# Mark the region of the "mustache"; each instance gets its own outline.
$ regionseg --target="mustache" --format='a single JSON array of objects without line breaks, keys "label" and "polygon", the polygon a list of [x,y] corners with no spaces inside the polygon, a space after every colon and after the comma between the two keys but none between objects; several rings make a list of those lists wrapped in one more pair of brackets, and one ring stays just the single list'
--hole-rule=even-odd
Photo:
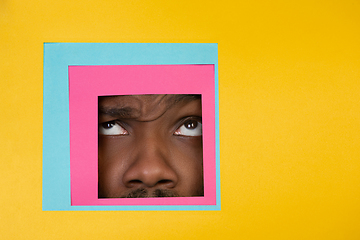
[{"label": "mustache", "polygon": [[140,188],[122,196],[122,198],[143,198],[162,197],[179,197],[179,196],[175,191],[166,189],[156,189],[150,192],[146,189],[144,188]]}]

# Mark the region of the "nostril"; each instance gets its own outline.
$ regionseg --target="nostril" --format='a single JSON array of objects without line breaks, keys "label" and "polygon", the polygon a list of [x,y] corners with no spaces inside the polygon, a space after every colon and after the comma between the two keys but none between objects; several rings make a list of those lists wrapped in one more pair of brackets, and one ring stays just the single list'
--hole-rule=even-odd
[{"label": "nostril", "polygon": [[163,184],[171,182],[170,180],[161,180],[157,182],[161,184],[162,182]]},{"label": "nostril", "polygon": [[133,180],[129,181],[127,185],[130,187],[131,187],[142,184],[142,181],[138,180]]},{"label": "nostril", "polygon": [[158,181],[158,184],[163,185],[169,185],[173,183],[173,181],[165,179],[163,180]]}]

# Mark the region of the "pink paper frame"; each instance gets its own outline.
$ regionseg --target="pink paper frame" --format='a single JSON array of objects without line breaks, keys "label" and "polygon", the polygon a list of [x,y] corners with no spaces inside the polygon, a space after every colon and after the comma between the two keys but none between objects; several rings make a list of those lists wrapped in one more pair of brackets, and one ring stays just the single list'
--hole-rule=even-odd
[{"label": "pink paper frame", "polygon": [[[120,205],[126,206],[137,205],[216,205],[216,173],[215,140],[215,88],[214,65],[202,65],[119,65],[97,66],[69,66],[69,105],[70,127],[70,159],[71,193],[71,206],[79,206]],[[204,197],[181,197],[159,198],[120,198],[98,199],[98,161],[97,157],[98,141],[98,96],[115,95],[138,95],[141,94],[202,94],[203,152],[204,182]]]}]

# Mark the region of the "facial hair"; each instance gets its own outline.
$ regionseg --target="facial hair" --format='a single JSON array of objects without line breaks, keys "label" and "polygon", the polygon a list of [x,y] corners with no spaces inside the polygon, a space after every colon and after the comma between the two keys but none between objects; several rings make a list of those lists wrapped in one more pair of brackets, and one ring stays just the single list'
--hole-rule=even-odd
[{"label": "facial hair", "polygon": [[139,188],[127,194],[122,196],[122,198],[143,198],[162,197],[179,197],[179,196],[176,192],[172,190],[162,189],[157,189],[151,192],[143,188]]}]

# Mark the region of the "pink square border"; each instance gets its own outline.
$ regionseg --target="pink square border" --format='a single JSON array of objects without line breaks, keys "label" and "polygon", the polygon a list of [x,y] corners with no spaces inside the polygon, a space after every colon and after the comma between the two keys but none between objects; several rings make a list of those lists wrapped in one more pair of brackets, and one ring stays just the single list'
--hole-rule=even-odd
[{"label": "pink square border", "polygon": [[[71,206],[87,206],[116,205],[120,206],[151,205],[216,205],[216,173],[215,140],[215,88],[214,65],[210,64],[190,64],[186,65],[121,65],[87,66],[69,66],[69,105],[70,127],[70,168]],[[97,118],[98,110],[97,106],[98,96],[112,95],[165,94],[202,94],[203,122],[203,150],[204,172],[204,197],[191,197],[126,199],[122,198],[104,199],[98,199],[97,194],[97,154],[97,135],[98,123]]]}]

